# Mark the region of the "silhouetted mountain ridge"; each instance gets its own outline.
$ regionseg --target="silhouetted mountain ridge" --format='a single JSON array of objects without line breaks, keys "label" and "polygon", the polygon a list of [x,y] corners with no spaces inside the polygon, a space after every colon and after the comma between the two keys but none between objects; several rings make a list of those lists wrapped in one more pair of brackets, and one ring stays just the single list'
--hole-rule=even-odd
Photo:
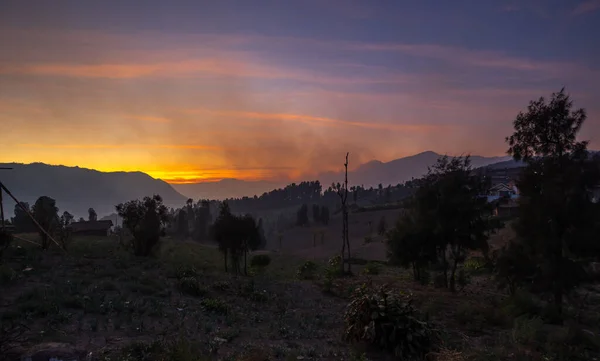
[{"label": "silhouetted mountain ridge", "polygon": [[[166,205],[173,206],[183,204],[187,198],[179,193],[169,184],[161,180],[153,178],[142,172],[105,172],[79,167],[71,167],[38,163],[24,164],[16,163],[0,164],[1,167],[12,167],[13,169],[0,172],[0,179],[19,200],[33,205],[37,198],[44,195],[56,199],[60,212],[68,211],[78,217],[82,216],[87,218],[87,209],[93,207],[100,217],[114,212],[116,204],[134,199],[140,199],[147,195],[160,194]],[[5,195],[5,216],[12,216],[15,203]]]}]

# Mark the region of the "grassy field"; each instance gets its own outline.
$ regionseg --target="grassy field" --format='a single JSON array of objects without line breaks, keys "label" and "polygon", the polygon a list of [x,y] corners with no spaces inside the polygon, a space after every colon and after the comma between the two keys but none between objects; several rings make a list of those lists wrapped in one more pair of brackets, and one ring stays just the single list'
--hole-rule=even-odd
[{"label": "grassy field", "polygon": [[386,360],[386,355],[342,342],[343,317],[350,293],[357,286],[367,281],[377,284],[389,283],[396,290],[412,293],[417,306],[427,314],[443,336],[439,352],[430,355],[432,360],[590,360],[598,355],[599,298],[593,288],[586,289],[587,297],[573,297],[567,310],[570,320],[563,327],[546,323],[543,304],[526,295],[509,300],[497,290],[487,274],[473,273],[469,284],[455,295],[434,287],[415,284],[407,272],[380,264],[378,275],[366,275],[361,271],[364,266],[354,265],[355,276],[335,279],[330,286],[323,281],[323,262],[319,261],[316,279],[298,280],[295,273],[305,260],[298,256],[272,253],[272,263],[261,271],[253,271],[251,276],[234,276],[223,271],[222,258],[216,248],[189,242],[164,241],[159,254],[150,258],[136,258],[121,248],[115,239],[90,237],[73,240],[67,254],[56,247],[45,252],[28,243],[17,242],[5,252],[0,270],[1,318],[0,353],[8,360],[15,356],[34,354],[82,360],[240,360],[245,361],[282,360]]}]

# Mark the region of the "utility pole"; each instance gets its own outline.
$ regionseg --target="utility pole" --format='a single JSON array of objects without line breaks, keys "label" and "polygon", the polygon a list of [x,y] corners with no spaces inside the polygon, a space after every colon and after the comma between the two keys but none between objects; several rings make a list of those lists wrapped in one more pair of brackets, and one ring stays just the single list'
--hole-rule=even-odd
[{"label": "utility pole", "polygon": [[[3,206],[3,196],[2,198],[3,187],[0,186],[0,216],[1,228],[4,232],[5,228],[5,220]],[[8,167],[0,167],[0,170],[12,170],[12,168]],[[0,181],[0,185],[2,184]]]}]

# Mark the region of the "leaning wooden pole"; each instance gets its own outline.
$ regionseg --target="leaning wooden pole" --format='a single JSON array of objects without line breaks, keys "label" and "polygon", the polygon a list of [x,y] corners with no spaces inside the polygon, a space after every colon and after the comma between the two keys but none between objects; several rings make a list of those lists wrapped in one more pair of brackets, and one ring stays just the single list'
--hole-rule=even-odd
[{"label": "leaning wooden pole", "polygon": [[36,226],[40,230],[51,240],[61,249],[66,252],[54,238],[39,224],[35,218],[26,207],[25,208],[19,200],[0,182],[0,190],[4,190],[16,203],[29,217],[32,220]]},{"label": "leaning wooden pole", "polygon": [[5,228],[5,220],[3,206],[2,190],[0,187],[0,211],[1,229],[4,230]]}]

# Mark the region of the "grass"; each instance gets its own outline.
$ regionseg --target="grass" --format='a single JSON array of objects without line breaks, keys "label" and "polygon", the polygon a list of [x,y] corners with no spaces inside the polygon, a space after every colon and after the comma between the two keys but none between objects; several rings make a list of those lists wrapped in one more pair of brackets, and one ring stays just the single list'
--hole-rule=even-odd
[{"label": "grass", "polygon": [[[74,239],[67,254],[55,248],[42,252],[33,246],[18,242],[5,252],[4,262],[0,265],[1,320],[0,350],[14,332],[9,328],[22,326],[18,344],[25,348],[44,342],[66,342],[79,345],[92,352],[96,360],[244,360],[248,361],[297,359],[336,360],[369,360],[379,358],[369,350],[358,350],[340,342],[344,311],[352,290],[365,281],[383,284],[414,295],[415,304],[443,329],[444,349],[431,356],[439,360],[478,360],[527,359],[539,354],[550,359],[565,360],[591,359],[600,350],[599,329],[600,312],[596,300],[580,307],[566,307],[575,310],[581,322],[556,326],[549,325],[544,311],[546,307],[539,299],[523,292],[510,299],[498,294],[487,273],[481,272],[477,260],[464,267],[472,279],[462,293],[455,294],[413,282],[409,272],[378,262],[357,258],[354,277],[325,277],[326,263],[271,253],[268,261],[250,276],[236,276],[223,272],[223,259],[216,248],[195,243],[166,240],[154,258],[138,258],[121,249],[114,238],[91,238]],[[92,344],[92,339],[105,340],[103,347]],[[327,280],[328,292],[323,292]]]}]

